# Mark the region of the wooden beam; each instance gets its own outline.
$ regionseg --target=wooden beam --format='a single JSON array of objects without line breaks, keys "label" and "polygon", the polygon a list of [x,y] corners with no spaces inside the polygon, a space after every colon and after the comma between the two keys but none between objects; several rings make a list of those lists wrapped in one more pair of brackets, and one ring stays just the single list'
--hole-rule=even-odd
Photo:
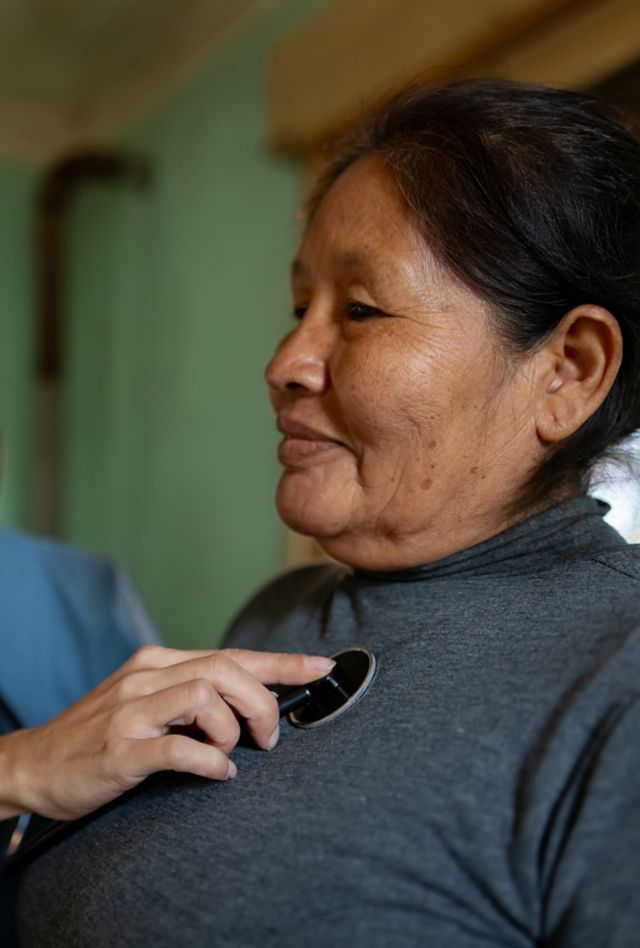
[{"label": "wooden beam", "polygon": [[334,0],[273,47],[270,63],[270,142],[277,151],[306,155],[347,123],[363,102],[418,75],[500,75],[573,85],[587,85],[625,65],[640,55],[640,0],[483,0],[432,0]]},{"label": "wooden beam", "polygon": [[550,22],[545,23],[532,33],[495,54],[471,65],[470,73],[477,76],[495,76],[577,88],[585,88],[596,83],[640,58],[640,0],[593,0],[577,10],[568,10]]}]

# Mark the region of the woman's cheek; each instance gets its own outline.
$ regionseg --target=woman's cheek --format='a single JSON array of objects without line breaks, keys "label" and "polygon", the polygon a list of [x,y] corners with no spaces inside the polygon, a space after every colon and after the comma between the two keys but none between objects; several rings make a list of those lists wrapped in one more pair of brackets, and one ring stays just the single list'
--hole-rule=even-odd
[{"label": "woman's cheek", "polygon": [[[407,333],[400,334],[401,325],[381,323],[376,326],[361,327],[361,333],[336,352],[332,372],[334,394],[348,431],[359,443],[402,454],[411,444],[413,452],[423,434],[431,444],[433,424],[442,411],[442,386],[437,377],[437,355],[420,340]],[[442,367],[441,375],[446,378],[446,368]]]},{"label": "woman's cheek", "polygon": [[373,326],[343,347],[336,360],[333,372],[336,388],[339,384],[351,397],[380,402],[401,397],[404,389],[409,385],[424,379],[425,373],[431,371],[429,355],[399,336],[399,332],[384,331],[385,322],[381,321],[376,332]]}]

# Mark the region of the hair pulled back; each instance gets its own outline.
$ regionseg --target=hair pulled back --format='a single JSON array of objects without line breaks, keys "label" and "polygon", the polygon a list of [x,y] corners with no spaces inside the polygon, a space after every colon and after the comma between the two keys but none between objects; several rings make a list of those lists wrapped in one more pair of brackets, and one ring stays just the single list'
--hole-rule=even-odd
[{"label": "hair pulled back", "polygon": [[625,126],[590,95],[540,86],[500,81],[466,80],[435,85],[413,84],[366,114],[335,148],[306,206],[310,216],[340,174],[361,157],[377,155],[390,170],[431,251],[450,272],[487,302],[494,315],[497,334],[512,357],[529,352],[546,340],[568,311],[581,304],[597,304],[609,310],[619,322],[623,339],[623,362],[613,388],[599,409],[570,437],[559,443],[532,477],[518,506],[536,505],[560,491],[587,489],[594,463],[640,425],[640,143]]}]

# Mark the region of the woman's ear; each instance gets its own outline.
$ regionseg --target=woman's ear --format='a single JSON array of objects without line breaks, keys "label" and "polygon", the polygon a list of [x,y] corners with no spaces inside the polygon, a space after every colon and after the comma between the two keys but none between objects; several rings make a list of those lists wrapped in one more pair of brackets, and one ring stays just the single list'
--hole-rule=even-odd
[{"label": "woman's ear", "polygon": [[536,428],[538,436],[542,441],[549,443],[563,440],[570,436],[594,413],[604,400],[612,387],[622,361],[622,336],[618,322],[608,310],[594,305],[581,305],[567,314],[539,353],[544,366],[543,375],[544,386],[538,408]]}]

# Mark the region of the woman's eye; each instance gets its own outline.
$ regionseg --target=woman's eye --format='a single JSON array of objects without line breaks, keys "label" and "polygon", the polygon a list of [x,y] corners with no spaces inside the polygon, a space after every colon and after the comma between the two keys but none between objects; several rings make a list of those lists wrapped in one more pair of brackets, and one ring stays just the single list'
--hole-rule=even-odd
[{"label": "woman's eye", "polygon": [[[383,315],[381,310],[375,307],[365,304],[350,300],[345,305],[345,313],[350,319],[357,320],[362,320],[373,317]],[[308,309],[308,305],[297,305],[293,307],[293,316],[296,321],[301,321],[304,317]]]},{"label": "woman's eye", "polygon": [[364,319],[376,316],[382,315],[381,311],[375,307],[353,301],[348,301],[345,307],[345,311],[350,318],[355,320]]}]

